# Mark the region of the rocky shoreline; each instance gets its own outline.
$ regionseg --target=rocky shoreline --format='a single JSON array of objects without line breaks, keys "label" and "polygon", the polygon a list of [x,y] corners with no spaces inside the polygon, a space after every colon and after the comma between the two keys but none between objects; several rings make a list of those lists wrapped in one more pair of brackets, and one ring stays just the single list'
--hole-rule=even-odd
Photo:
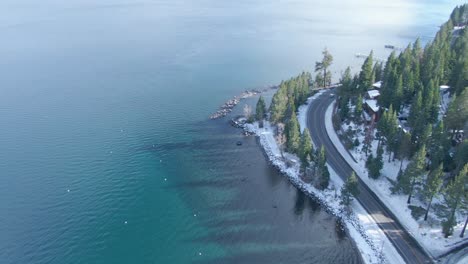
[{"label": "rocky shoreline", "polygon": [[218,119],[224,117],[231,112],[232,112],[233,108],[243,99],[249,98],[267,91],[271,90],[276,89],[279,87],[277,86],[270,86],[260,90],[253,89],[251,90],[247,90],[243,92],[239,95],[235,96],[227,101],[222,105],[220,106],[219,110],[212,114],[209,118],[212,119]]}]

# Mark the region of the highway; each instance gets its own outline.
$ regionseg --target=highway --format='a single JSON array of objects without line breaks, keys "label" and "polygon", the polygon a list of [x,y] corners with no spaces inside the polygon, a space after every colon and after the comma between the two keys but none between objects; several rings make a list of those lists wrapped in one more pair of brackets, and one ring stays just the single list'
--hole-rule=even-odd
[{"label": "highway", "polygon": [[[410,236],[397,219],[373,192],[359,179],[359,186],[360,194],[356,198],[377,223],[400,254],[406,263],[434,263],[433,259],[422,249],[412,236]],[[328,136],[325,126],[325,113],[328,107],[335,99],[330,96],[331,90],[324,93],[312,102],[308,109],[307,120],[307,125],[314,143],[319,148],[324,145],[327,155],[327,162],[343,180],[350,176],[353,170],[338,151]]]}]

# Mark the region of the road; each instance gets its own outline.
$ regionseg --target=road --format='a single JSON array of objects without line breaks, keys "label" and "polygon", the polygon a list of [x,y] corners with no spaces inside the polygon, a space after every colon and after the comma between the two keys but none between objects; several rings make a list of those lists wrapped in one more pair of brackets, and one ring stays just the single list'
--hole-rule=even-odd
[{"label": "road", "polygon": [[[433,260],[408,233],[396,219],[396,218],[372,191],[359,179],[359,186],[360,194],[356,198],[377,223],[398,251],[406,263],[433,263]],[[350,176],[353,170],[338,151],[333,144],[328,136],[325,126],[325,113],[329,105],[335,99],[329,96],[332,91],[327,91],[312,102],[308,110],[307,121],[307,126],[310,132],[314,144],[318,147],[324,146],[327,154],[327,162],[343,180]]]}]

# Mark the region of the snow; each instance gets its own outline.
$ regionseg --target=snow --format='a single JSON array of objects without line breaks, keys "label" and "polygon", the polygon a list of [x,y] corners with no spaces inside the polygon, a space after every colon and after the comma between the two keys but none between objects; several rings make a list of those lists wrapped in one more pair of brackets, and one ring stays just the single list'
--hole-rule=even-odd
[{"label": "snow", "polygon": [[[351,204],[352,211],[345,211],[340,203],[341,188],[343,184],[342,180],[332,168],[328,166],[330,173],[330,186],[325,190],[319,190],[310,184],[302,180],[300,176],[300,165],[296,156],[292,154],[284,152],[282,156],[274,135],[275,128],[267,121],[265,121],[263,128],[259,128],[257,123],[251,124],[247,124],[244,129],[257,135],[260,139],[260,143],[273,166],[277,168],[297,187],[305,193],[321,202],[327,209],[332,214],[342,219],[345,226],[353,240],[357,246],[360,253],[366,263],[404,263],[402,258],[382,231],[361,205],[357,201],[353,200]],[[298,108],[298,117],[301,130],[305,130],[307,110],[311,102],[323,92],[320,92],[307,100],[307,104]],[[292,164],[288,168],[288,164]]]},{"label": "snow", "polygon": [[380,96],[380,94],[379,90],[370,90],[368,91],[367,92],[367,97],[371,99],[375,99],[376,97]]},{"label": "snow", "polygon": [[378,112],[380,108],[377,104],[377,100],[373,99],[369,99],[371,100],[365,100],[365,105],[366,103],[368,107],[375,113],[377,113]]},{"label": "snow", "polygon": [[[325,124],[328,135],[331,140],[347,162],[355,171],[356,173],[366,184],[398,218],[400,222],[425,250],[435,257],[439,256],[458,245],[463,241],[467,242],[468,238],[462,239],[457,235],[460,233],[465,218],[461,216],[456,218],[460,221],[454,230],[454,235],[446,239],[444,237],[441,230],[440,224],[437,223],[437,216],[432,213],[429,214],[431,221],[416,220],[412,217],[411,212],[407,205],[407,195],[403,195],[391,194],[390,188],[392,185],[388,179],[395,180],[400,169],[400,161],[388,162],[388,154],[383,154],[384,166],[381,173],[381,177],[377,180],[369,178],[367,174],[367,170],[365,165],[366,157],[364,153],[358,149],[355,149],[350,152],[344,147],[334,129],[332,123],[333,105],[332,103],[326,111]],[[412,198],[412,205],[420,206],[426,209],[426,204],[418,200],[416,196]],[[372,150],[375,156],[378,142],[375,139],[372,143]],[[358,136],[360,143],[365,138],[362,132]],[[352,124],[354,129],[360,131],[364,131],[363,128],[359,129],[356,125]],[[409,161],[403,160],[403,170]],[[437,203],[437,199],[435,199],[433,205]]]},{"label": "snow", "polygon": [[382,81],[379,81],[375,83],[372,85],[374,88],[380,89],[382,84]]}]

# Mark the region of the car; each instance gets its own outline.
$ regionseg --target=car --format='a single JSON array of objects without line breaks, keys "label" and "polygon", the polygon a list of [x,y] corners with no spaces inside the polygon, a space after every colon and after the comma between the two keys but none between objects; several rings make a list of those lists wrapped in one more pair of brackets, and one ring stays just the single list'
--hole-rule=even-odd
[{"label": "car", "polygon": [[334,98],[335,95],[332,93],[328,96],[330,96],[330,98]]}]

